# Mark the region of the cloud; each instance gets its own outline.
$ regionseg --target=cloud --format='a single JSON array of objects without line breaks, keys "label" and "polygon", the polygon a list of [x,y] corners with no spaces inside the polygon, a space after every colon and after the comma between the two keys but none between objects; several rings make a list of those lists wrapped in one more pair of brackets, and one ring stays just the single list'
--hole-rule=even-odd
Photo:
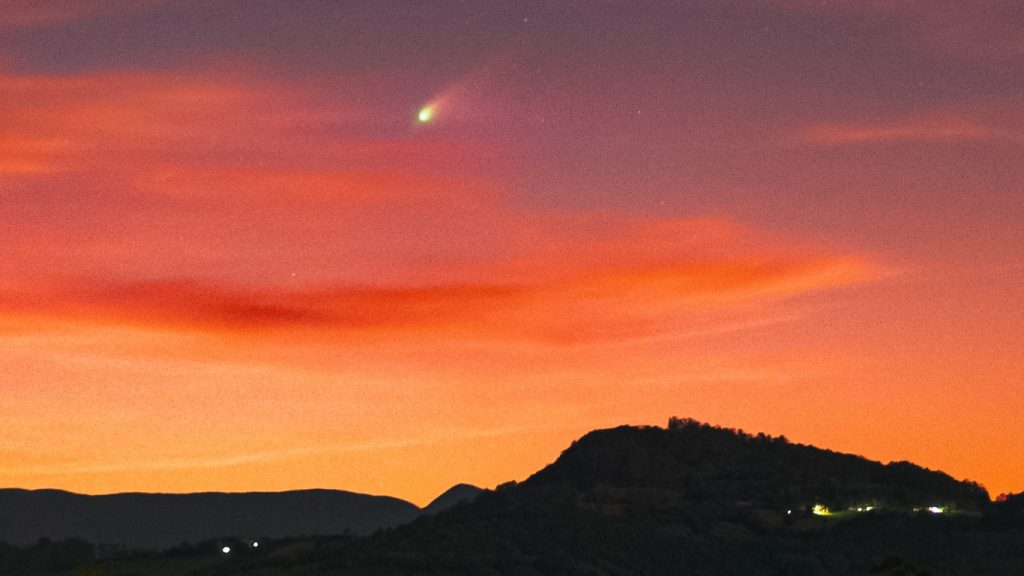
[{"label": "cloud", "polygon": [[499,437],[522,433],[528,430],[538,430],[521,427],[504,427],[490,429],[468,430],[418,437],[414,439],[349,442],[342,444],[292,447],[281,449],[202,457],[196,456],[129,461],[123,460],[104,462],[22,466],[15,468],[0,468],[0,474],[7,476],[44,476],[82,474],[102,474],[147,471],[169,471],[223,468],[273,462],[322,454],[337,454],[359,452],[374,452],[406,448],[423,447],[455,441]]},{"label": "cloud", "polygon": [[[313,97],[303,90],[211,71],[173,74],[138,72],[104,72],[92,74],[48,76],[0,73],[0,142],[6,154],[47,166],[52,171],[84,171],[111,168],[110,162],[120,162],[122,170],[129,161],[136,171],[159,163],[188,162],[222,163],[243,160],[295,148],[305,151],[314,143],[330,144],[329,132],[367,117],[364,110],[335,101],[319,105],[307,102]],[[337,151],[328,146],[320,160]]]},{"label": "cloud", "polygon": [[987,139],[995,135],[982,125],[967,118],[958,116],[939,116],[889,121],[862,123],[825,123],[813,125],[802,130],[799,135],[800,140],[807,143],[835,145],[850,145],[895,142],[952,142]]},{"label": "cloud", "polygon": [[0,75],[0,168],[12,177],[0,181],[0,217],[8,224],[0,251],[0,271],[5,277],[0,305],[11,312],[98,322],[119,322],[183,330],[270,331],[303,329],[320,337],[405,335],[568,344],[623,340],[665,333],[715,332],[721,326],[761,325],[756,313],[765,303],[868,280],[878,272],[865,256],[819,250],[812,241],[783,239],[723,218],[640,217],[595,213],[541,213],[518,206],[507,199],[508,183],[479,176],[479,165],[496,162],[488,145],[444,135],[426,138],[410,128],[383,139],[365,139],[366,122],[394,122],[387,111],[368,109],[337,96],[337,87],[287,86],[242,72],[149,73],[126,71],[62,76]]},{"label": "cloud", "polygon": [[[453,253],[468,250],[473,229],[485,224],[500,230],[493,187],[475,180],[478,163],[489,161],[488,145],[449,138],[418,138],[414,133],[387,129],[387,123],[411,120],[353,103],[338,86],[285,85],[238,70],[159,73],[127,71],[55,76],[0,73],[0,205],[0,217],[5,223],[5,242],[0,247],[0,270],[9,281],[49,275],[56,268],[70,275],[86,273],[129,279],[137,277],[211,277],[260,283],[319,277],[390,277],[416,267],[407,261],[425,251]],[[383,137],[367,138],[366,126],[383,122]]]},{"label": "cloud", "polygon": [[[758,312],[768,304],[823,289],[846,286],[875,278],[879,271],[867,258],[849,254],[822,254],[777,242],[769,244],[762,234],[732,224],[708,220],[637,221],[621,224],[618,232],[598,242],[585,239],[573,246],[562,239],[534,240],[534,251],[453,271],[465,280],[440,284],[368,286],[339,285],[293,290],[219,287],[199,282],[144,282],[129,284],[76,282],[57,289],[7,294],[0,304],[13,313],[146,325],[177,329],[239,332],[303,330],[325,337],[352,335],[387,338],[402,334],[477,340],[514,340],[570,345],[648,337],[660,333],[707,331],[737,325],[738,313]],[[669,232],[676,229],[675,244],[643,241]],[[703,238],[687,240],[699,231],[704,230]],[[745,316],[740,324],[759,325]],[[730,230],[716,239],[716,229]],[[762,247],[753,250],[743,245],[755,243]]]}]

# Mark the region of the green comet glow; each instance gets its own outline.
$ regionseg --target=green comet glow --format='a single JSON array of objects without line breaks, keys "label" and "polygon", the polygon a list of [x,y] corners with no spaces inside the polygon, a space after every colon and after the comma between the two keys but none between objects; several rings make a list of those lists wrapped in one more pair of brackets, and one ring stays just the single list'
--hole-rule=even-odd
[{"label": "green comet glow", "polygon": [[433,115],[433,110],[429,107],[423,107],[419,112],[417,117],[418,117],[419,122],[424,123],[428,122],[432,119]]}]

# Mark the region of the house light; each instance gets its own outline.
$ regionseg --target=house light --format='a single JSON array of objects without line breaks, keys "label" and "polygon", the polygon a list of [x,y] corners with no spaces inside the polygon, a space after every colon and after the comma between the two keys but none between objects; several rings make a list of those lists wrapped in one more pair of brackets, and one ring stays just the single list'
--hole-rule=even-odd
[{"label": "house light", "polygon": [[927,509],[930,513],[937,514],[941,514],[945,512],[945,508],[936,506],[932,506]]},{"label": "house light", "polygon": [[827,516],[831,514],[831,512],[829,508],[823,505],[819,504],[815,504],[812,509],[812,514],[822,516]]},{"label": "house light", "polygon": [[221,549],[222,553],[227,554],[231,552],[231,548],[229,546],[225,546]]}]

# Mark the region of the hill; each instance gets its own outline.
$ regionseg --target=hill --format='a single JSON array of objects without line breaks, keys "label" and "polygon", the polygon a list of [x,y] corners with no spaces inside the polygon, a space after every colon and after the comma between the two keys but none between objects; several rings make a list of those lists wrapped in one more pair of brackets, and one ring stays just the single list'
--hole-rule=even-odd
[{"label": "hill", "polygon": [[465,502],[471,502],[483,492],[481,488],[467,484],[457,484],[440,495],[422,509],[423,514],[433,515]]},{"label": "hill", "polygon": [[321,540],[313,547],[268,564],[259,558],[218,566],[210,575],[260,568],[262,574],[472,574],[709,575],[998,574],[1024,574],[1023,525],[1011,522],[997,527],[991,520],[997,507],[980,486],[907,463],[884,464],[761,435],[752,435],[674,418],[668,428],[626,427],[591,432],[572,444],[555,462],[519,484],[510,483],[481,495],[471,504],[364,538]]},{"label": "hill", "polygon": [[378,528],[409,522],[421,513],[418,507],[401,499],[330,490],[311,490],[270,493],[121,494],[90,496],[55,490],[0,490],[0,540],[16,544],[30,544],[44,537],[52,539],[73,538],[130,549],[160,548],[227,535],[262,537],[278,537],[321,534],[368,533]]},{"label": "hill", "polygon": [[226,536],[262,538],[276,538],[350,533],[361,534],[409,522],[423,513],[434,514],[476,496],[481,489],[465,484],[458,484],[448,490],[423,509],[401,499],[333,490],[309,490],[280,492],[165,494],[131,493],[91,496],[55,490],[0,489],[0,542],[24,546],[44,538],[55,540],[73,538],[114,550],[158,549]]},{"label": "hill", "polygon": [[982,487],[907,463],[884,464],[761,435],[752,435],[674,418],[668,428],[626,427],[591,432],[573,443],[556,461],[521,483],[510,483],[480,494],[473,502],[366,536],[350,535],[268,542],[257,551],[224,555],[211,543],[185,559],[171,554],[134,557],[104,563],[105,574],[202,574],[319,575],[449,574],[728,575],[857,575],[878,574],[985,575],[1024,574],[1024,521],[1017,496],[993,504]]},{"label": "hill", "polygon": [[620,499],[624,505],[643,500],[653,509],[688,509],[714,507],[721,513],[738,506],[773,512],[794,511],[802,514],[817,506],[835,511],[871,508],[876,511],[908,511],[937,507],[946,512],[978,513],[990,502],[987,492],[975,483],[956,481],[944,473],[927,470],[906,462],[882,464],[860,457],[787,442],[785,438],[746,434],[689,420],[671,419],[668,429],[652,427],[627,427],[591,432],[573,444],[555,463],[534,475],[526,484],[531,487],[566,485],[585,496],[589,505],[613,511]]}]

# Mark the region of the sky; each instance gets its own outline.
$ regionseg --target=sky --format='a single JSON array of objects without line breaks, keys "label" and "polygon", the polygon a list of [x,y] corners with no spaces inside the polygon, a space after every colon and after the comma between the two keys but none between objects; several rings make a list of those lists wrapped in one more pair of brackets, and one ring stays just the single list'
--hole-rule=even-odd
[{"label": "sky", "polygon": [[529,476],[590,429],[687,417],[886,461],[907,460],[981,483],[993,494],[1024,491],[1024,161],[1024,5],[1013,1],[837,0],[480,2],[200,0],[0,0],[0,486],[65,489],[85,493],[285,490],[318,487],[397,496],[422,505],[458,481],[488,487]]}]

